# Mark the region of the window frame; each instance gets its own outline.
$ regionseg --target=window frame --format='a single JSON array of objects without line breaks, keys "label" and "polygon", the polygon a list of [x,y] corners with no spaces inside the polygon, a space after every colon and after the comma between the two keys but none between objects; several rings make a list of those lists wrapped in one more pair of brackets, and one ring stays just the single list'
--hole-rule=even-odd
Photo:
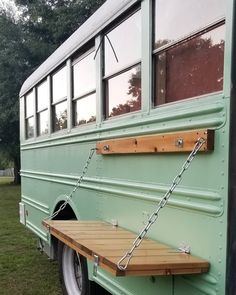
[{"label": "window frame", "polygon": [[[35,136],[36,127],[35,125],[35,91],[33,87],[32,89],[27,92],[24,96],[24,115],[25,127],[24,136],[26,140],[32,140]],[[31,115],[27,116],[27,96],[31,95],[32,93],[33,105],[33,111]],[[34,120],[33,128],[33,132],[32,136],[28,136],[28,122],[31,118],[32,119]]]},{"label": "window frame", "polygon": [[[46,111],[49,112],[49,105],[51,94],[50,95],[51,91],[50,84],[48,78],[49,77],[47,77],[42,80],[38,84],[36,87],[36,118],[37,126],[36,124],[37,137],[42,136],[44,136],[48,134],[49,132],[49,118],[48,121],[48,131],[45,133],[40,134],[40,126],[39,122],[40,114]],[[43,108],[38,110],[38,88],[45,82],[47,83],[48,93],[48,101],[47,106],[46,106]],[[49,117],[48,115],[47,117]]]},{"label": "window frame", "polygon": [[[72,62],[71,65],[71,76],[72,96],[72,127],[74,128],[78,128],[96,123],[96,120],[92,122],[90,122],[83,124],[77,124],[76,119],[76,107],[75,109],[76,102],[93,94],[97,93],[96,81],[97,77],[96,72],[97,71],[96,64],[96,60],[94,61],[95,71],[95,87],[90,89],[90,90],[76,96],[74,94],[74,66],[88,56],[93,53],[95,54],[96,52],[96,48],[95,43],[90,41],[84,48],[85,49],[80,49],[81,53],[74,57]],[[97,117],[97,113],[95,113],[95,117]],[[96,100],[95,103],[96,105]]]},{"label": "window frame", "polygon": [[[141,51],[141,55],[140,59],[135,60],[131,63],[127,64],[127,65],[122,67],[118,70],[112,72],[106,75],[105,74],[105,36],[107,35],[113,30],[123,23],[133,15],[139,11],[140,11],[140,16],[141,26],[142,28],[142,8],[143,7],[139,6],[127,13],[126,15],[112,23],[106,31],[102,32],[102,46],[101,44],[103,55],[102,61],[103,63],[102,70],[102,74],[103,96],[103,120],[108,120],[117,118],[123,116],[125,116],[139,112],[142,110],[142,95],[141,98],[141,103],[140,110],[126,113],[124,114],[109,117],[109,98],[108,91],[109,93],[108,82],[109,80],[118,76],[140,65],[141,71],[142,74],[142,50]],[[142,48],[142,31],[141,29],[140,45]],[[141,86],[142,84],[142,75],[141,76]]]}]

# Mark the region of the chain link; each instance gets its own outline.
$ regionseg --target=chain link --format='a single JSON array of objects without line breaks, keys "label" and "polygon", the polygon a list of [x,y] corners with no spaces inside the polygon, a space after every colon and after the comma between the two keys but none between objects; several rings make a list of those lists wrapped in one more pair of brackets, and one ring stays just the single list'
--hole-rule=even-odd
[{"label": "chain link", "polygon": [[133,255],[134,250],[141,244],[151,226],[155,223],[158,218],[160,210],[165,207],[171,195],[174,191],[175,189],[181,181],[184,173],[189,167],[190,165],[197,153],[201,148],[206,141],[204,138],[199,138],[194,146],[193,150],[192,151],[189,155],[187,159],[184,163],[180,171],[175,178],[174,178],[170,187],[158,204],[157,209],[152,213],[144,227],[139,234],[135,239],[133,242],[133,245],[119,261],[118,260],[117,266],[121,271],[125,271],[126,270]]},{"label": "chain link", "polygon": [[87,172],[89,165],[94,154],[96,150],[96,148],[91,148],[89,154],[89,155],[86,162],[81,175],[78,179],[73,189],[67,196],[66,194],[66,199],[64,203],[60,206],[58,210],[53,213],[53,214],[48,217],[47,217],[43,220],[49,220],[54,218],[63,210],[64,210],[68,203],[72,200],[73,196],[73,195],[79,188],[83,179]]}]

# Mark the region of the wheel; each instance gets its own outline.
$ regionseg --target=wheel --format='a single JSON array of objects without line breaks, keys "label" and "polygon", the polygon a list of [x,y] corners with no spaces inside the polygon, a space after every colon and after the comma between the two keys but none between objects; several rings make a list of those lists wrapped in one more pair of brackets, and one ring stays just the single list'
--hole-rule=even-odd
[{"label": "wheel", "polygon": [[63,243],[59,242],[58,247],[58,256],[59,268],[60,278],[62,285],[63,295],[90,295],[90,282],[88,278],[88,272],[86,258],[80,255],[75,251]]}]

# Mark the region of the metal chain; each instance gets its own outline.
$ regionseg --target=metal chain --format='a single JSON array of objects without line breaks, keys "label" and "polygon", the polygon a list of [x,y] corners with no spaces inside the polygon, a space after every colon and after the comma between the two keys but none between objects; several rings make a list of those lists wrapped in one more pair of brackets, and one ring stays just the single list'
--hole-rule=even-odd
[{"label": "metal chain", "polygon": [[48,217],[45,218],[45,220],[49,220],[54,218],[63,210],[64,210],[67,205],[71,200],[73,196],[73,194],[77,191],[80,186],[83,179],[87,172],[89,165],[94,154],[97,149],[95,148],[91,148],[89,154],[89,155],[86,162],[81,175],[78,179],[73,189],[67,196],[66,194],[66,199],[64,203],[60,206],[58,210],[53,213],[53,214]]},{"label": "metal chain", "polygon": [[174,178],[170,187],[158,204],[157,209],[152,213],[144,227],[136,238],[133,242],[133,245],[126,253],[118,262],[117,265],[118,269],[124,271],[126,270],[131,259],[133,255],[134,250],[139,246],[148,232],[148,231],[153,224],[154,224],[157,219],[159,215],[159,211],[165,207],[171,195],[175,189],[181,181],[184,173],[189,167],[190,165],[197,153],[201,148],[206,141],[204,138],[199,138],[194,146],[193,150],[192,151],[189,155],[187,159],[184,163],[180,171],[175,178]]}]

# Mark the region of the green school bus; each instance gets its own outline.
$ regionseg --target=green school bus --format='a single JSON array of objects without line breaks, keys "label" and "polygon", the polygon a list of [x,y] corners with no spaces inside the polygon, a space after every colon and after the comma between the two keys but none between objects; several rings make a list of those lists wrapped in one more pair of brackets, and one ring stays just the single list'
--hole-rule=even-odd
[{"label": "green school bus", "polygon": [[97,294],[93,287],[95,283],[101,286],[105,292],[116,295],[232,295],[236,294],[236,192],[235,188],[236,154],[236,134],[234,128],[236,122],[235,54],[235,6],[233,0],[141,0],[108,0],[26,80],[20,91],[20,112],[22,197],[19,205],[21,222],[38,236],[40,248],[52,259],[58,259],[64,295],[88,295]]}]

